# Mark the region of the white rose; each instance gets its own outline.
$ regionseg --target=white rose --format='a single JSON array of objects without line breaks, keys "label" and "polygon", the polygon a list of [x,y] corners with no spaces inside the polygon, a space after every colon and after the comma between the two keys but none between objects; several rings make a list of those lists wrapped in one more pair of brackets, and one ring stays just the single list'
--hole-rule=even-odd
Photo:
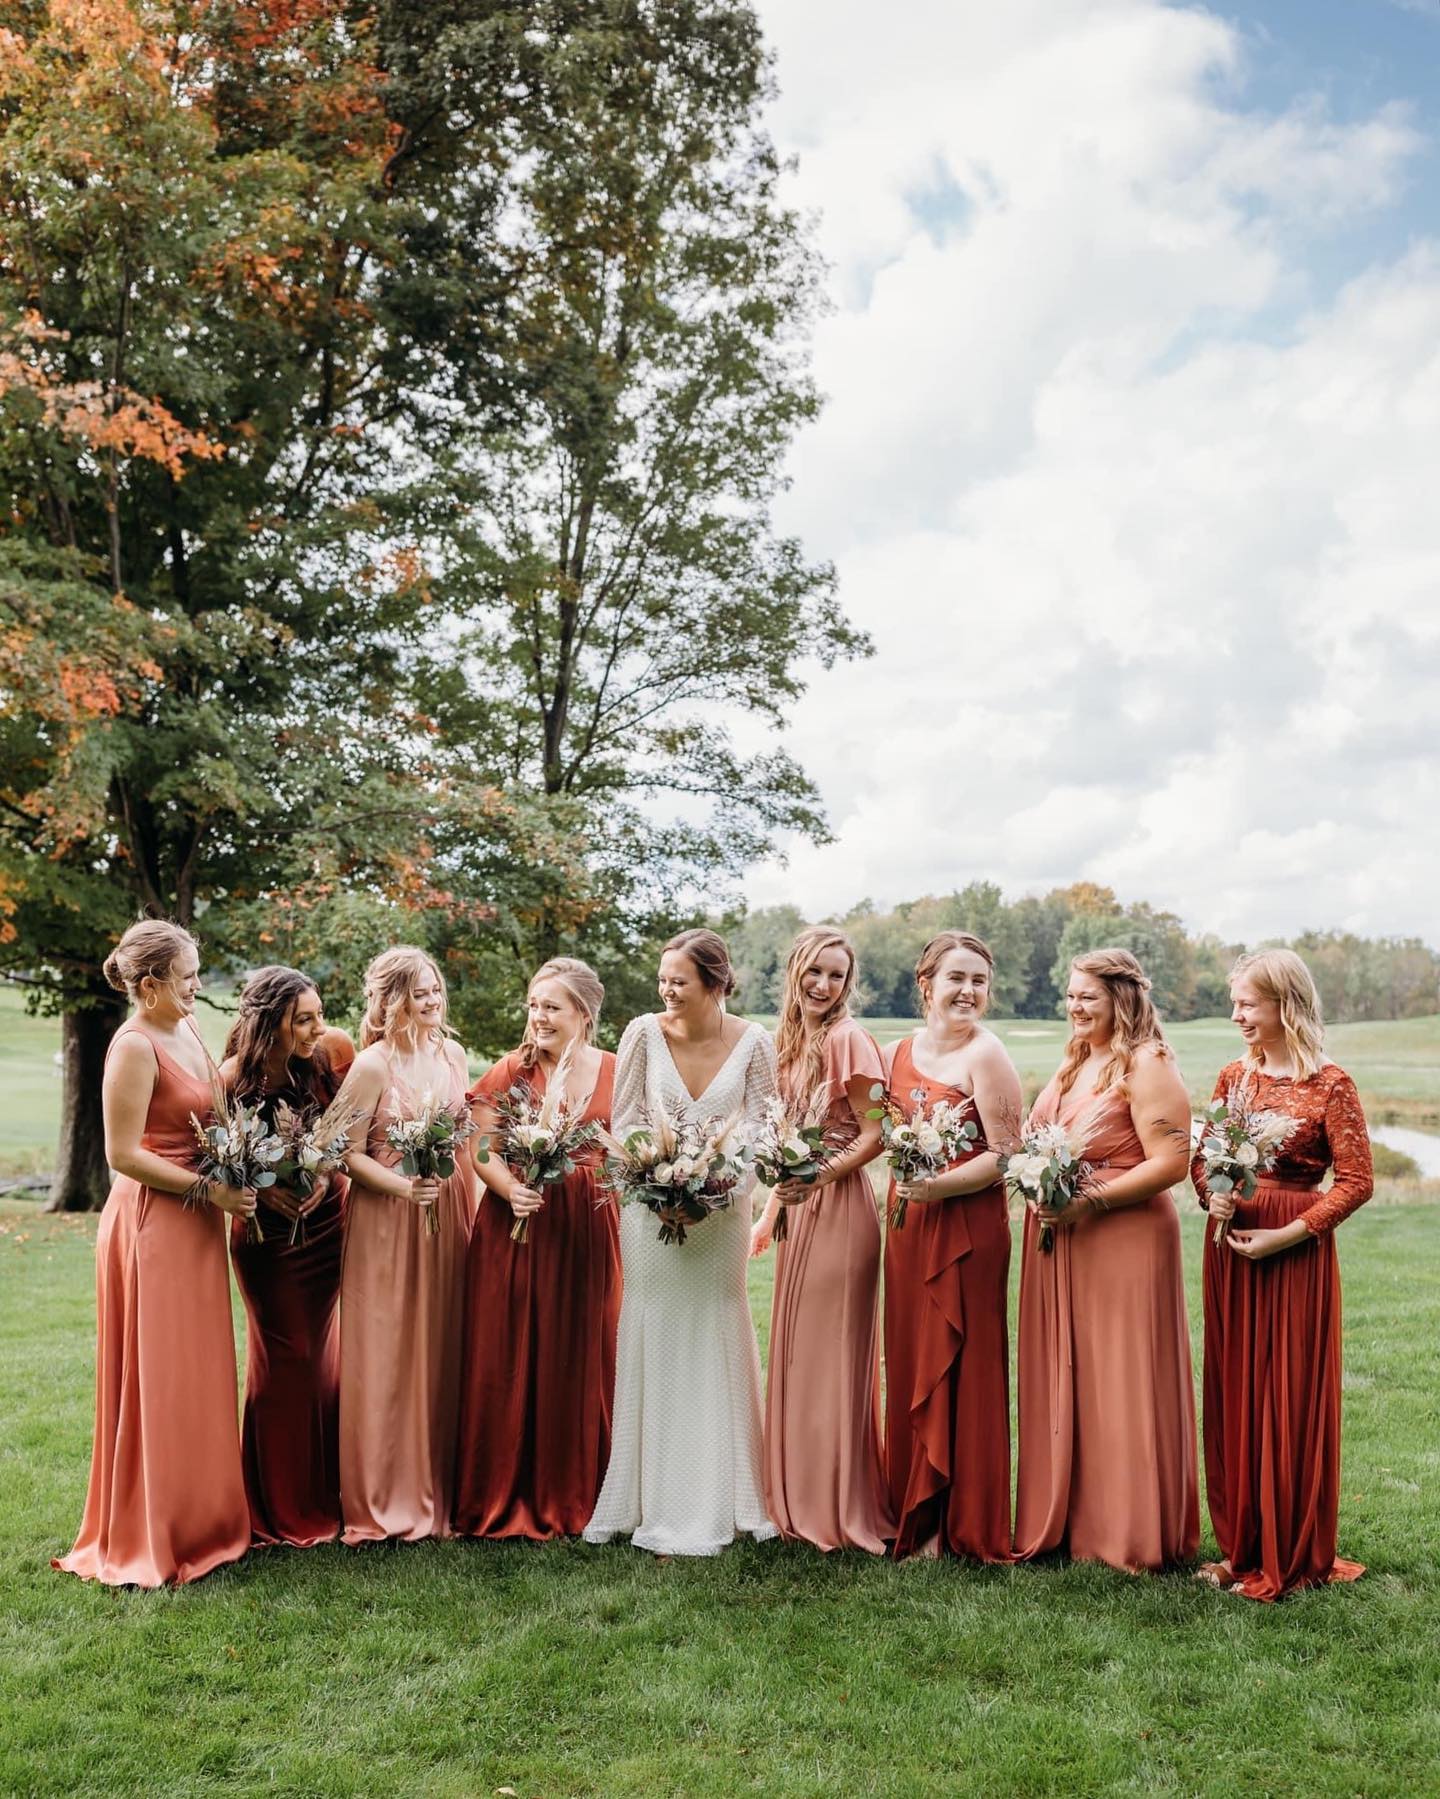
[{"label": "white rose", "polygon": [[318,1167],[323,1158],[321,1151],[310,1144],[302,1149],[299,1160],[302,1168],[312,1171]]},{"label": "white rose", "polygon": [[921,1124],[916,1130],[915,1137],[918,1148],[929,1157],[939,1154],[943,1147],[943,1140],[939,1131],[931,1124]]},{"label": "white rose", "polygon": [[696,1171],[695,1164],[689,1157],[678,1157],[671,1166],[674,1181],[682,1184],[690,1179]]},{"label": "white rose", "polygon": [[915,1141],[915,1130],[909,1124],[896,1126],[892,1133],[892,1142],[903,1145],[909,1144]]},{"label": "white rose", "polygon": [[811,1152],[809,1147],[801,1137],[792,1136],[787,1138],[782,1147],[783,1153],[795,1161],[804,1161],[809,1159]]},{"label": "white rose", "polygon": [[1234,1160],[1240,1166],[1248,1169],[1256,1167],[1260,1159],[1258,1150],[1252,1142],[1243,1142],[1234,1153]]},{"label": "white rose", "polygon": [[671,1184],[674,1174],[673,1165],[667,1162],[661,1162],[656,1164],[652,1171],[652,1178],[655,1184],[662,1186],[667,1186]]}]

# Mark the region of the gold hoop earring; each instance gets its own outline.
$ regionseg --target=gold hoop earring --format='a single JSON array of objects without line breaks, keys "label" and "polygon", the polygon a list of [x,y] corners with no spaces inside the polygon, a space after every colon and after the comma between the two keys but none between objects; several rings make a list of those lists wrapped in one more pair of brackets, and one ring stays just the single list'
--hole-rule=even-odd
[{"label": "gold hoop earring", "polygon": [[153,992],[144,996],[144,1008],[147,1012],[155,1010],[158,1003],[158,997]]}]

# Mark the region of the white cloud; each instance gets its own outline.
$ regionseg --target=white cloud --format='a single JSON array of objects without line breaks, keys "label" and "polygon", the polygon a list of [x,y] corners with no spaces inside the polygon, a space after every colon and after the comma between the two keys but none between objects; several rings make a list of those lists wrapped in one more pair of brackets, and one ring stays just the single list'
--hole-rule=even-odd
[{"label": "white cloud", "polygon": [[1396,105],[1342,125],[1306,101],[1277,116],[1245,109],[1243,41],[1217,16],[1132,0],[1012,0],[1002,9],[906,4],[880,29],[870,6],[767,0],[761,14],[778,54],[777,135],[802,156],[795,197],[818,208],[838,306],[817,337],[817,373],[830,405],[797,447],[782,522],[839,565],[845,605],[878,642],[872,663],[819,676],[792,722],[791,745],[822,785],[839,841],[753,872],[752,903],[792,899],[813,914],[991,877],[1013,893],[1085,877],[1174,908],[1194,926],[1250,937],[1324,924],[1435,935],[1440,846],[1435,837],[1440,553],[1432,468],[1440,427],[1440,249],[1426,243],[1326,294],[1311,271],[1355,223],[1397,200],[1423,139]]}]

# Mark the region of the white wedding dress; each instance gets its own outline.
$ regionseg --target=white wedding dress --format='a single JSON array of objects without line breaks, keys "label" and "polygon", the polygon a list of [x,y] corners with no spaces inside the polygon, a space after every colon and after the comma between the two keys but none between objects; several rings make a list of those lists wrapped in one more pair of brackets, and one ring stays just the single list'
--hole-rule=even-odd
[{"label": "white wedding dress", "polygon": [[[684,1244],[660,1243],[656,1216],[638,1203],[621,1209],[620,1232],[624,1285],[619,1325],[611,1459],[585,1540],[601,1544],[620,1534],[658,1555],[716,1555],[744,1531],[761,1540],[777,1535],[763,1501],[760,1363],[746,1291],[753,1179],[730,1206],[688,1229]],[[775,1057],[770,1038],[759,1026],[749,1025],[699,1101],[691,1097],[680,1076],[655,1014],[635,1018],[621,1039],[615,1073],[613,1128],[620,1137],[662,1110],[681,1118],[722,1119],[739,1110],[753,1129],[776,1085]]]}]

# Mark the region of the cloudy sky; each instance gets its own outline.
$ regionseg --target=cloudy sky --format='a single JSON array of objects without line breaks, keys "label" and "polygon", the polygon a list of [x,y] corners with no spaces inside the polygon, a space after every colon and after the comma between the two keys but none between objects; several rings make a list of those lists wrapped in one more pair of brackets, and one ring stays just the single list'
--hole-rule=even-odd
[{"label": "cloudy sky", "polygon": [[1140,0],[758,0],[783,89],[772,129],[800,162],[793,198],[818,212],[835,305],[815,343],[826,413],[796,446],[780,523],[838,566],[846,608],[875,635],[874,660],[817,677],[790,730],[790,745],[821,785],[838,841],[752,872],[751,904],[791,900],[813,915],[993,878],[1012,896],[1085,877],[1178,911],[1191,927],[1248,939],[1316,926],[1440,936],[1440,676],[1440,0],[1258,0],[1229,12]]}]

